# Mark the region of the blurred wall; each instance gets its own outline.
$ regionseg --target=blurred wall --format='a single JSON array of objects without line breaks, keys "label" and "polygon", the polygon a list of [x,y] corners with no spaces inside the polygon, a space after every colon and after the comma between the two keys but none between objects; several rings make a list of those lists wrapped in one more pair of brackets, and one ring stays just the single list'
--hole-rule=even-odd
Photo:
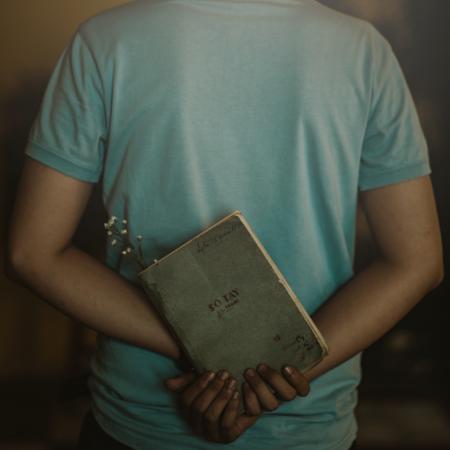
[{"label": "blurred wall", "polygon": [[20,89],[22,82],[26,82],[36,74],[46,75],[51,70],[64,46],[81,21],[100,11],[127,1],[121,0],[79,0],[75,1],[61,0],[43,0],[39,1],[21,0],[2,2],[1,13],[0,44],[3,69],[0,73],[0,96],[2,97]]},{"label": "blurred wall", "polygon": [[[63,315],[37,297],[24,287],[7,279],[4,273],[4,258],[0,259],[0,393],[3,408],[0,412],[0,449],[33,448],[45,449],[58,445],[67,450],[78,436],[80,421],[87,404],[83,397],[76,401],[62,402],[59,397],[63,392],[67,395],[78,392],[79,384],[66,386],[65,379],[83,372],[88,365],[89,356],[95,344],[95,333]],[[16,0],[0,3],[0,53],[1,57],[0,90],[0,252],[4,255],[7,224],[24,157],[23,152],[30,127],[36,114],[49,77],[62,51],[79,24],[85,19],[100,11],[127,2],[118,0],[43,0],[39,1]],[[103,218],[98,188],[94,194],[76,236],[77,243],[95,256],[102,256]]]},{"label": "blurred wall", "polygon": [[[50,74],[60,54],[77,27],[83,20],[102,10],[126,2],[118,0],[80,0],[76,1],[50,0],[33,1],[27,0],[16,0],[0,3],[0,50],[2,71],[0,69],[0,206],[1,228],[0,249],[4,254],[6,227],[13,196],[23,159],[22,153],[30,126],[36,113]],[[72,338],[75,324],[23,288],[7,279],[0,270],[0,379],[32,374],[44,376],[60,372],[70,365],[68,349],[73,343]]]}]

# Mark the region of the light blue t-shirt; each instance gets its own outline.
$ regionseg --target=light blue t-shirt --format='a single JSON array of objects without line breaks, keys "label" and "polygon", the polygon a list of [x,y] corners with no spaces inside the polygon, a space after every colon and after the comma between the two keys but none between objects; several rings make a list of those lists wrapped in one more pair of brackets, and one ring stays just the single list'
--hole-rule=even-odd
[{"label": "light blue t-shirt", "polygon": [[[151,263],[233,210],[241,210],[310,315],[353,275],[357,192],[430,174],[427,145],[408,86],[390,44],[370,23],[332,10],[314,0],[139,0],[101,13],[82,23],[61,56],[48,85],[41,107],[30,134],[26,154],[57,170],[81,180],[102,183],[103,200],[108,214],[128,219],[131,240],[141,233],[145,259]],[[162,381],[181,372],[171,358],[100,335],[90,378],[93,412],[98,422],[111,436],[135,449],[180,450],[214,449],[220,446],[193,435],[187,423],[176,413],[176,395],[164,389]],[[256,423],[227,448],[251,450],[347,450],[356,435],[355,407],[360,376],[360,354],[313,381],[310,396],[283,403],[276,411],[264,413]],[[105,263],[134,283],[139,267],[110,245]]]}]

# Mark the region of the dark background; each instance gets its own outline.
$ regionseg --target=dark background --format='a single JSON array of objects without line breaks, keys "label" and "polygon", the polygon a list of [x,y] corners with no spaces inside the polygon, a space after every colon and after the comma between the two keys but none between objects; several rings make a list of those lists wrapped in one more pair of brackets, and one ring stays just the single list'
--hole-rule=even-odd
[{"label": "dark background", "polygon": [[[95,333],[62,315],[14,281],[0,275],[0,393],[2,401],[0,416],[0,449],[69,449],[77,435],[81,418],[88,404],[82,390],[82,377],[88,366],[89,357],[95,345]],[[363,359],[364,378],[360,390],[360,405],[357,412],[360,426],[359,443],[362,449],[450,449],[450,374],[448,352],[449,287],[447,278],[439,287],[428,295],[389,333],[365,352]],[[59,55],[78,23],[95,12],[123,2],[114,0],[68,2],[47,0],[39,2],[39,8],[23,1],[1,6],[3,21],[2,57],[5,63],[0,79],[1,149],[1,212],[2,222],[0,248],[4,250],[9,216],[22,163],[27,135],[52,69]],[[390,42],[399,60],[415,101],[429,147],[433,182],[441,223],[446,261],[449,253],[448,233],[450,216],[449,189],[446,182],[449,160],[450,58],[450,3],[445,0],[320,0],[326,5],[372,22]],[[78,244],[101,259],[102,254],[104,217],[97,189],[77,236]],[[373,248],[367,227],[361,222],[357,265],[362,265],[371,257]],[[53,11],[54,17],[49,16],[47,10]]]}]

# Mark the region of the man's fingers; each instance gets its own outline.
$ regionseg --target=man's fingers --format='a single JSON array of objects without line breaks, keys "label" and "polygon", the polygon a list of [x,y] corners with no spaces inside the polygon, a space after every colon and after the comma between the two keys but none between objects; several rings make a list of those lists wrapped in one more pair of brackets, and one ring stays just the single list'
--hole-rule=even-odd
[{"label": "man's fingers", "polygon": [[306,396],[310,391],[310,386],[308,381],[304,375],[300,371],[294,367],[290,366],[283,367],[283,374],[288,382],[296,389],[298,395],[302,396]]},{"label": "man's fingers", "polygon": [[175,392],[179,392],[192,382],[198,375],[193,372],[187,372],[175,377],[173,377],[165,380],[164,384],[167,389]]},{"label": "man's fingers", "polygon": [[257,396],[248,383],[244,383],[243,390],[247,409],[252,415],[244,414],[239,416],[240,395],[236,388],[235,380],[224,370],[216,376],[214,372],[208,371],[199,376],[193,372],[186,372],[179,376],[165,380],[165,387],[172,391],[179,392],[179,401],[183,411],[194,432],[214,442],[231,442],[238,438],[241,434],[257,420],[261,413],[262,409]]},{"label": "man's fingers", "polygon": [[229,435],[236,420],[238,416],[239,412],[239,406],[240,396],[238,391],[235,391],[231,399],[226,406],[224,412],[223,412],[220,426],[223,434],[226,438]]},{"label": "man's fingers", "polygon": [[257,372],[252,369],[245,371],[244,376],[247,381],[256,395],[260,405],[266,410],[273,411],[279,406],[279,400],[289,401],[294,399],[297,395],[306,396],[309,392],[310,388],[308,380],[296,367],[286,366],[281,374],[277,371],[263,363],[258,365]]},{"label": "man's fingers", "polygon": [[225,371],[222,371],[218,376],[213,379],[201,393],[197,395],[190,406],[191,423],[195,431],[199,434],[203,434],[204,424],[204,415],[211,403],[217,396],[222,389],[226,378],[229,374]]},{"label": "man's fingers", "polygon": [[266,364],[258,364],[257,370],[262,379],[268,383],[282,400],[289,401],[294,399],[297,395],[297,390],[277,371],[271,367]]},{"label": "man's fingers", "polygon": [[220,421],[222,413],[229,402],[235,390],[236,382],[235,378],[229,378],[227,380],[218,394],[210,404],[203,416],[203,423],[206,434],[209,438],[216,442],[220,441],[221,437],[220,428]]},{"label": "man's fingers", "polygon": [[279,406],[279,402],[275,396],[268,387],[266,383],[259,375],[254,369],[249,369],[244,372],[244,376],[251,388],[255,393],[257,395],[257,399],[261,405],[265,410],[273,411]]},{"label": "man's fingers", "polygon": [[238,391],[236,391],[223,412],[220,429],[221,435],[221,442],[229,443],[235,440],[251,426],[257,421],[260,415],[250,416],[246,414],[239,415],[239,410],[240,396]]},{"label": "man's fingers", "polygon": [[[188,373],[166,380],[166,387],[174,391],[179,390],[179,402],[186,418],[195,433],[213,442],[228,443],[235,440],[258,419],[262,411],[256,395],[247,382],[244,389],[247,407],[255,415],[251,416],[245,414],[239,415],[240,396],[236,388],[236,382],[227,371],[222,371],[216,376],[215,372],[208,371],[199,376],[194,373]],[[184,390],[181,386],[185,386]]]},{"label": "man's fingers", "polygon": [[245,407],[246,411],[249,416],[259,416],[262,412],[260,403],[259,398],[247,382],[244,382],[242,386],[244,398]]},{"label": "man's fingers", "polygon": [[224,438],[227,443],[231,442],[235,440],[239,437],[252,425],[259,419],[259,416],[250,416],[243,414],[236,419],[232,427]]},{"label": "man's fingers", "polygon": [[186,407],[190,407],[190,406],[198,395],[202,392],[215,376],[214,372],[207,371],[200,376],[195,379],[194,382],[187,386],[181,393],[181,403]]}]

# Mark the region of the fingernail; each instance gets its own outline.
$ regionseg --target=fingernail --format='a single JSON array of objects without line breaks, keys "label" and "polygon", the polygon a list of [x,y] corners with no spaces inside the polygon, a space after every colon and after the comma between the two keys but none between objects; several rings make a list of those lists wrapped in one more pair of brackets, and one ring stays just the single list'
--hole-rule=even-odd
[{"label": "fingernail", "polygon": [[225,371],[222,371],[219,376],[219,377],[221,380],[225,380],[229,377],[229,373]]},{"label": "fingernail", "polygon": [[237,391],[233,394],[232,399],[235,400],[239,398],[239,392]]},{"label": "fingernail", "polygon": [[236,385],[236,380],[234,379],[230,379],[228,383],[227,388],[230,391],[232,391]]},{"label": "fingernail", "polygon": [[293,368],[289,366],[287,366],[284,368],[285,372],[286,372],[290,375],[292,375],[293,371]]},{"label": "fingernail", "polygon": [[203,379],[201,382],[201,386],[204,387],[206,387],[209,382],[215,377],[215,373],[213,372],[209,372]]},{"label": "fingernail", "polygon": [[258,368],[256,369],[260,372],[265,372],[267,368],[268,367],[264,364],[259,364]]},{"label": "fingernail", "polygon": [[252,369],[247,369],[246,374],[247,375],[250,377],[256,376],[255,375],[255,371]]}]

